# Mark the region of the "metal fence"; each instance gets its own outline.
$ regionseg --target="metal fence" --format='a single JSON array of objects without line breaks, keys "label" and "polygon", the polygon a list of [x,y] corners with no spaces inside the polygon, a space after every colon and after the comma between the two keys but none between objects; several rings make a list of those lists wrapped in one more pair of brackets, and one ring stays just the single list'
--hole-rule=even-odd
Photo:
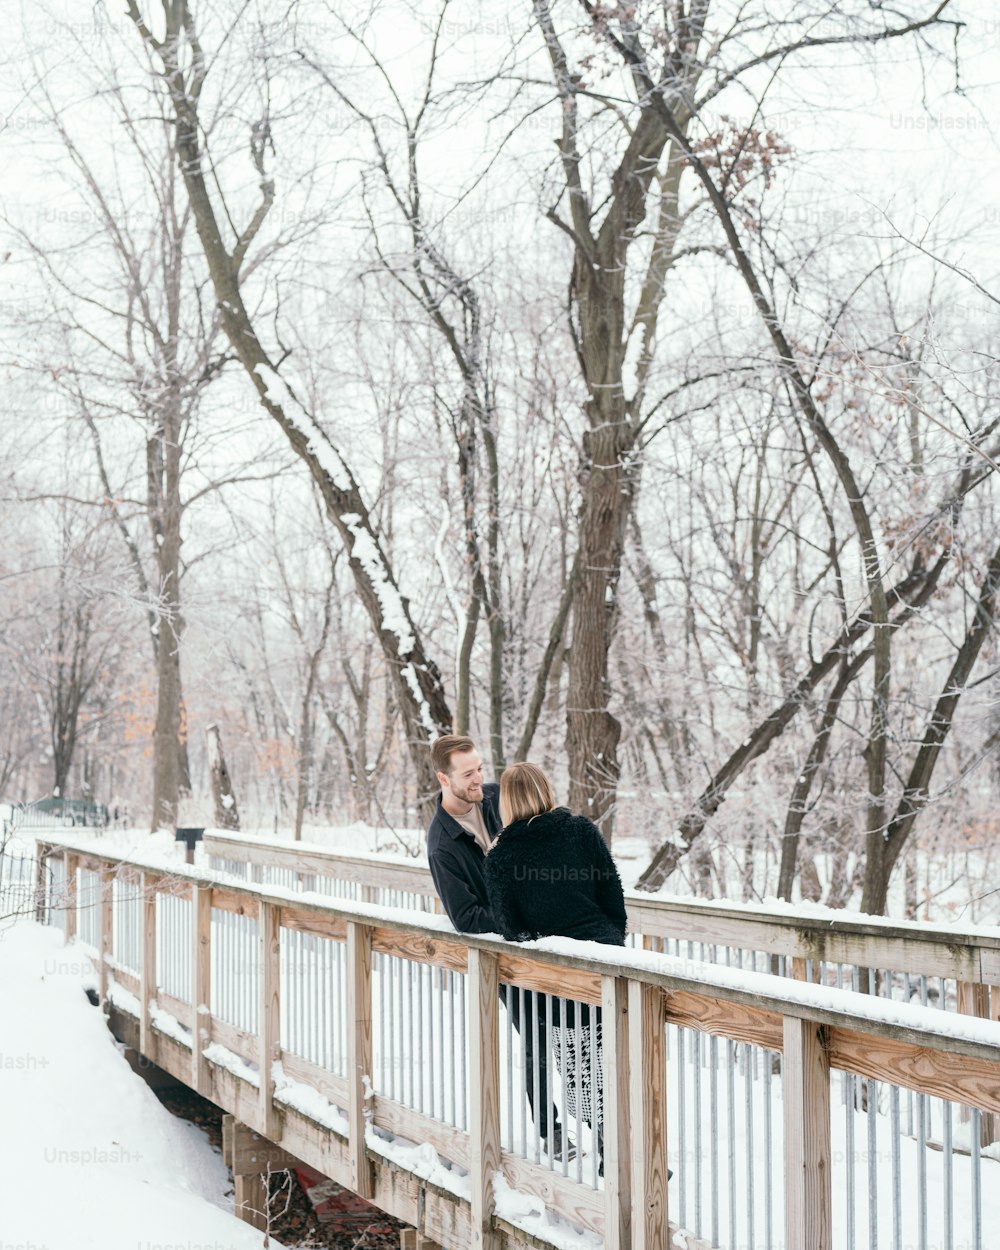
[{"label": "metal fence", "polygon": [[16,852],[0,843],[0,919],[24,915],[34,915],[38,904],[37,861],[33,853]]}]

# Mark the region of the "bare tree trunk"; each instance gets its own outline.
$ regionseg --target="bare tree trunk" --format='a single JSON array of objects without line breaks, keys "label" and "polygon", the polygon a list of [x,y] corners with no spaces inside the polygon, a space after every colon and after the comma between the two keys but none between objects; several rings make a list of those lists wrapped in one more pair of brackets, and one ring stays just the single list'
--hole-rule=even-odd
[{"label": "bare tree trunk", "polygon": [[430,738],[451,728],[452,719],[437,666],[428,655],[353,473],[324,431],[281,378],[263,346],[242,297],[240,268],[274,201],[274,183],[264,169],[264,141],[256,130],[251,142],[251,156],[259,176],[261,199],[252,219],[229,250],[209,190],[201,142],[200,93],[208,68],[189,0],[164,3],[165,38],[155,37],[140,13],[136,0],[128,0],[128,14],[150,51],[162,63],[162,77],[168,91],[176,123],[178,162],[222,317],[224,329],[236,355],[258,393],[261,404],[285,434],[292,448],[307,466],[347,552],[355,586],[382,647],[393,682],[421,804],[429,815],[437,784],[427,748]]},{"label": "bare tree trunk", "polygon": [[301,840],[303,822],[314,761],[314,726],[313,703],[321,658],[326,645],[330,622],[330,605],[328,597],[322,637],[319,645],[309,658],[306,686],[302,698],[299,721],[297,783],[294,836],[295,841]]},{"label": "bare tree trunk", "polygon": [[183,633],[179,587],[181,534],[180,467],[180,421],[176,406],[169,395],[162,421],[147,444],[148,509],[157,564],[159,609],[157,659],[157,705],[154,732],[154,773],[152,829],[175,829],[177,822],[181,788],[181,641]]},{"label": "bare tree trunk", "polygon": [[213,723],[206,727],[207,752],[210,768],[216,828],[239,830],[240,824],[238,809],[223,751],[219,726]]},{"label": "bare tree trunk", "polygon": [[180,794],[180,632],[177,628],[178,618],[171,620],[165,616],[161,619],[161,638],[157,666],[157,689],[156,718],[154,728],[154,783],[152,829],[174,829],[177,823]]},{"label": "bare tree trunk", "polygon": [[912,851],[906,857],[904,863],[904,919],[916,921],[918,911],[916,861],[915,856]]},{"label": "bare tree trunk", "polygon": [[490,730],[491,754],[496,775],[501,774],[506,766],[504,723],[505,698],[507,689],[504,671],[504,649],[506,641],[506,628],[502,605],[501,582],[499,460],[496,439],[495,412],[491,402],[483,420],[482,430],[487,472],[488,513],[487,532],[487,551],[488,567],[483,576],[490,647]]},{"label": "bare tree trunk", "polygon": [[298,751],[296,800],[293,837],[296,842],[301,840],[305,809],[307,802],[313,755],[313,739],[311,707],[314,685],[314,675],[312,671],[301,703],[297,746]]},{"label": "bare tree trunk", "polygon": [[609,660],[623,552],[625,524],[631,504],[632,490],[627,462],[631,452],[632,438],[620,390],[591,405],[590,428],[584,434],[584,448],[589,465],[579,527],[580,563],[573,604],[573,631],[568,653],[567,722],[566,744],[569,772],[569,807],[595,821],[610,842],[619,773],[618,749],[621,733],[620,721],[610,712]]},{"label": "bare tree trunk", "polygon": [[[700,71],[693,57],[671,64],[670,73],[638,102],[639,116],[629,125],[628,142],[606,190],[585,187],[580,142],[578,104],[579,81],[556,31],[550,0],[534,0],[534,13],[543,35],[563,113],[559,147],[566,201],[566,221],[552,208],[548,218],[573,240],[573,263],[570,287],[570,328],[588,395],[580,477],[582,492],[578,539],[578,576],[573,605],[573,632],[568,654],[567,728],[566,743],[570,780],[569,806],[593,819],[610,842],[620,767],[617,753],[622,727],[610,709],[609,667],[627,522],[638,490],[641,411],[653,355],[657,323],[680,221],[677,196],[683,165],[671,152],[670,135],[651,97],[667,92],[678,105],[693,92]],[[625,317],[629,250],[646,218],[651,183],[660,181],[659,217],[634,316]],[[678,19],[677,44],[698,46],[703,18],[698,4]],[[632,341],[638,344],[634,392],[626,398],[624,380],[626,354]],[[595,200],[600,194],[604,216],[598,224]],[[622,12],[620,20],[631,29],[635,15]],[[658,173],[665,153],[666,170]]]},{"label": "bare tree trunk", "polygon": [[[120,511],[106,466],[98,427],[82,395],[76,393],[81,415],[91,435],[97,467],[111,517],[124,543],[140,594],[147,604],[146,612],[159,690],[164,679],[161,667],[161,639],[169,642],[168,631],[164,630],[155,604],[156,597],[151,590],[140,550]],[[179,734],[178,739],[177,787],[180,794],[189,794],[191,790],[190,765],[186,735],[183,731],[183,693],[179,671],[176,677]],[[175,581],[170,568],[164,569],[166,555],[157,544],[157,534],[162,532],[152,510],[148,515],[152,526],[159,585]],[[147,503],[155,510],[160,509],[156,492],[147,490]],[[179,477],[176,483],[178,497],[172,504],[180,510]],[[152,470],[149,460],[151,447],[147,443],[147,474]],[[165,777],[164,782],[165,792],[170,792],[173,783]],[[162,453],[156,453],[156,457],[162,469]],[[154,813],[159,809],[154,795]],[[177,665],[179,669],[179,649],[177,649]],[[158,708],[157,723],[161,720]],[[156,737],[154,732],[154,758]]]},{"label": "bare tree trunk", "polygon": [[831,736],[843,697],[859,671],[871,656],[873,650],[869,647],[849,663],[843,664],[825,705],[821,722],[805,764],[796,779],[788,806],[782,840],[777,897],[790,901],[795,880],[799,842],[803,821],[809,809],[809,798],[813,785],[826,757]]},{"label": "bare tree trunk", "polygon": [[911,832],[917,817],[929,802],[932,777],[961,698],[984,643],[993,631],[996,617],[996,598],[1000,582],[1000,548],[998,546],[986,570],[973,620],[966,633],[929,720],[901,796],[877,855],[867,857],[861,911],[871,914],[884,914],[891,874]]},{"label": "bare tree trunk", "polygon": [[60,568],[55,634],[47,642],[53,651],[51,673],[47,681],[46,697],[53,762],[53,794],[65,798],[78,739],[81,710],[97,674],[93,645],[93,618],[91,604],[72,604],[65,568]]}]

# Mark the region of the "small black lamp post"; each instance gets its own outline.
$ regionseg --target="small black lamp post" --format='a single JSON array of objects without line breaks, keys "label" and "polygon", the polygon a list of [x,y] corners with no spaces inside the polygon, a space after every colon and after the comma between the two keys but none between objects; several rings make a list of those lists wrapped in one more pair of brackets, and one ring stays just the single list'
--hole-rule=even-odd
[{"label": "small black lamp post", "polygon": [[175,831],[175,841],[184,842],[186,847],[186,863],[190,864],[194,863],[195,844],[201,841],[204,833],[204,827],[177,827]]}]

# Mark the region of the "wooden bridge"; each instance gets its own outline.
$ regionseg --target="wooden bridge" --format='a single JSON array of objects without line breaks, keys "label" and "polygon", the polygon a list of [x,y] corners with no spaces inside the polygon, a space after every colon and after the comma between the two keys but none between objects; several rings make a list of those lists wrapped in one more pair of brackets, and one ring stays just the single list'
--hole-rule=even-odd
[{"label": "wooden bridge", "polygon": [[[641,943],[625,949],[559,942],[526,947],[457,933],[433,910],[430,874],[419,866],[229,835],[205,838],[202,866],[115,855],[99,837],[51,832],[39,845],[40,913],[93,950],[100,970],[100,995],[116,1033],[148,1059],[201,1093],[277,1148],[257,1151],[261,1166],[291,1155],[406,1222],[427,1245],[488,1248],[587,1245],[619,1248],[784,1246],[788,1250],[996,1247],[1000,1164],[994,1156],[1000,1105],[1000,936],[811,913],[629,896],[630,927]],[[559,1031],[558,1001],[601,1007],[601,1047],[588,1051],[603,1073],[603,1151],[569,1095],[581,1074],[550,1069],[550,1090],[578,1152],[548,1152],[523,1093],[539,1095],[539,1058],[526,1056],[525,995],[531,990],[549,1005],[548,1040]]]}]

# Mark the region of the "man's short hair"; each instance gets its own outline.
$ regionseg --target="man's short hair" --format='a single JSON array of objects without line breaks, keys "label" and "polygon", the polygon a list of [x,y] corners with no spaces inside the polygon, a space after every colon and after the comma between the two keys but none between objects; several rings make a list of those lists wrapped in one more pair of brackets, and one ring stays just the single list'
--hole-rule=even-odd
[{"label": "man's short hair", "polygon": [[451,758],[454,753],[472,751],[476,750],[476,743],[471,737],[458,735],[445,735],[436,739],[431,745],[431,755],[433,766],[436,772],[444,773],[450,776],[451,769],[450,764]]}]

